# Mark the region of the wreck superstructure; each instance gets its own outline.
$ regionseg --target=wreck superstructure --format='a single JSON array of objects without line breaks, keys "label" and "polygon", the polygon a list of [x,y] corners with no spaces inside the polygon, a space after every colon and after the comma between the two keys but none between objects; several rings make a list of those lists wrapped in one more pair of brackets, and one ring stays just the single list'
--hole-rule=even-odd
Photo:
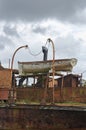
[{"label": "wreck superstructure", "polygon": [[[52,60],[48,60],[46,61],[41,61],[27,62],[18,62],[19,71],[19,75],[25,76],[23,75],[27,76],[26,75],[34,74],[32,75],[39,73],[37,74],[48,73],[52,70]],[[61,71],[70,72],[71,72],[73,68],[77,63],[77,59],[73,58],[71,59],[63,59],[55,60],[54,63],[55,72]]]},{"label": "wreck superstructure", "polygon": [[[77,63],[77,59],[76,58],[64,59],[55,59],[55,50],[53,41],[50,39],[46,40],[52,43],[53,53],[53,59],[51,60],[47,60],[47,55],[48,49],[44,46],[43,45],[42,50],[44,54],[43,61],[24,62],[18,61],[18,70],[15,70],[13,67],[14,57],[16,53],[19,49],[29,47],[26,45],[27,46],[22,46],[17,49],[16,50],[13,55],[11,65],[11,69],[5,69],[2,67],[1,71],[0,69],[0,73],[2,76],[0,78],[1,84],[0,82],[1,93],[4,92],[5,88],[7,88],[7,89],[6,93],[7,92],[5,100],[6,99],[7,100],[10,96],[11,98],[13,94],[14,96],[14,88],[16,91],[16,87],[21,87],[25,85],[26,87],[30,86],[28,84],[28,80],[29,78],[33,78],[33,83],[31,84],[32,88],[33,86],[40,87],[44,87],[44,88],[48,87],[50,83],[50,79],[53,79],[52,80],[52,85],[51,85],[53,89],[56,85],[54,84],[55,80],[54,82],[54,76],[58,76],[58,75],[62,76],[61,72],[72,72],[73,68]],[[1,96],[1,99],[3,99],[2,97],[4,96]],[[18,82],[16,82],[17,80],[18,77]],[[5,76],[8,75],[8,77]],[[25,82],[26,79],[26,84]],[[17,77],[16,75],[17,73]],[[51,78],[50,77],[51,75]]]}]

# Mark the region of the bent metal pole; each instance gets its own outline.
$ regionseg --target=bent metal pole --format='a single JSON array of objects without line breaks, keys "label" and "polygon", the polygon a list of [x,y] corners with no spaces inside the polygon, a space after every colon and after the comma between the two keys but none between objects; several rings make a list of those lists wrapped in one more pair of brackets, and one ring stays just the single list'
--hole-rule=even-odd
[{"label": "bent metal pole", "polygon": [[52,43],[53,54],[52,67],[52,72],[53,76],[52,79],[53,91],[53,105],[55,103],[54,90],[54,82],[55,70],[55,65],[54,67],[55,59],[55,49],[53,41],[49,38],[47,41],[50,43]]},{"label": "bent metal pole", "polygon": [[13,65],[14,59],[16,52],[22,48],[27,48],[29,46],[27,45],[23,46],[21,46],[15,50],[15,51],[12,57],[11,66],[11,70],[13,70]]},{"label": "bent metal pole", "polygon": [[13,98],[14,101],[14,85],[12,85],[12,81],[13,71],[13,66],[15,54],[18,53],[16,52],[22,48],[28,48],[28,45],[23,45],[25,46],[19,46],[21,47],[17,48],[13,54],[11,64],[11,87],[12,91],[11,89],[12,97],[11,94],[10,95],[11,98]]}]

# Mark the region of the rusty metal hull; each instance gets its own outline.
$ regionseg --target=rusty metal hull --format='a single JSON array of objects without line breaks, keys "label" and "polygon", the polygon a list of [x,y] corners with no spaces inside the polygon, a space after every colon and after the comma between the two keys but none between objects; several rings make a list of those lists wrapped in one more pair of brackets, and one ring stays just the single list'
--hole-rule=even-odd
[{"label": "rusty metal hull", "polygon": [[[28,62],[18,62],[19,72],[20,75],[25,75],[25,76],[30,74],[37,73],[44,73],[49,72],[52,68],[52,60],[47,60],[49,61],[42,61]],[[54,61],[54,65],[55,71],[72,71],[73,67],[76,65],[77,61],[77,59],[73,58],[71,59],[64,59],[56,60]]]},{"label": "rusty metal hull", "polygon": [[50,128],[54,129],[54,128],[58,129],[59,128],[63,129],[72,128],[86,128],[86,108],[82,107],[65,107],[48,105],[26,105],[22,104],[24,105],[8,106],[0,107],[0,129],[10,129],[8,128],[21,129],[38,128]]}]

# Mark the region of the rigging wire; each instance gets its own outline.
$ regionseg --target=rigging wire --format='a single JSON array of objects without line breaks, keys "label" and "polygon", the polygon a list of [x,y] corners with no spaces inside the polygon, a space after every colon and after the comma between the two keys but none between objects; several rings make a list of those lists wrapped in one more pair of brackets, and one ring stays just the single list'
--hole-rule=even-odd
[{"label": "rigging wire", "polygon": [[[30,54],[31,55],[33,56],[37,56],[41,54],[42,52],[42,50],[35,54],[33,53],[32,52],[30,48],[28,48],[28,50]],[[48,42],[48,40],[47,40],[44,46],[46,46]],[[48,50],[50,45],[51,44],[48,44]]]},{"label": "rigging wire", "polygon": [[[28,47],[28,51],[30,55],[35,56],[37,56],[41,54],[42,52],[42,50],[41,50],[37,53],[36,54],[31,51],[30,47]],[[50,43],[49,45],[49,40],[47,40],[44,46],[46,47],[46,45],[49,51]],[[30,42],[27,42],[22,39],[23,42],[28,43]],[[47,44],[48,44],[48,45],[47,46]]]},{"label": "rigging wire", "polygon": [[37,56],[41,54],[43,52],[41,51],[36,54],[33,54],[30,48],[28,48],[29,53],[33,56]]}]

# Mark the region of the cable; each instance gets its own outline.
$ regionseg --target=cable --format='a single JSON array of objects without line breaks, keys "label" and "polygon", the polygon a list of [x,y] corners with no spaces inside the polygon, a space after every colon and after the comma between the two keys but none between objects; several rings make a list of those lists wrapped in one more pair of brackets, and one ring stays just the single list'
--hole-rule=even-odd
[{"label": "cable", "polygon": [[37,56],[41,54],[43,52],[41,51],[36,54],[33,54],[30,49],[29,47],[28,49],[29,53],[33,56]]},{"label": "cable", "polygon": [[[42,52],[42,50],[36,54],[33,54],[30,48],[28,48],[28,50],[30,54],[31,55],[33,56],[37,56],[41,54]],[[44,46],[46,46],[48,42],[48,50],[50,45],[48,40],[47,40]]]}]

